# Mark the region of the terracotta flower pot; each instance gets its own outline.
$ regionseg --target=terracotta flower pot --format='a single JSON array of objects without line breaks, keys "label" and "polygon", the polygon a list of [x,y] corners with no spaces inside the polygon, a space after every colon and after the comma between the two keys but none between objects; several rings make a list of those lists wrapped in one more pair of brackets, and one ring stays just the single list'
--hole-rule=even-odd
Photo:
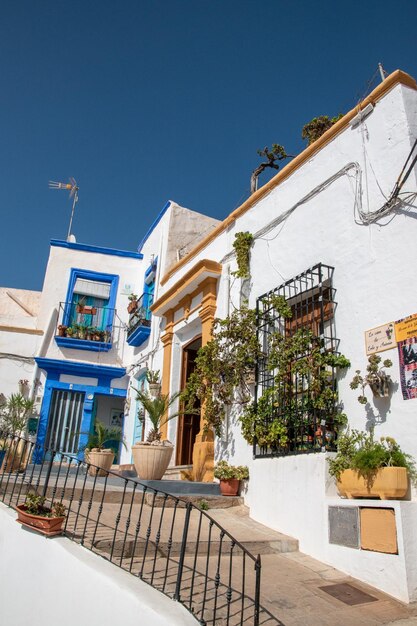
[{"label": "terracotta flower pot", "polygon": [[132,453],[134,465],[139,478],[145,480],[161,480],[170,462],[173,451],[173,446],[171,443],[163,442],[158,445],[154,445],[143,443],[136,444],[132,446]]},{"label": "terracotta flower pot", "polygon": [[135,299],[134,301],[130,301],[128,305],[127,310],[129,314],[133,313],[137,309],[138,305],[138,303]]},{"label": "terracotta flower pot", "polygon": [[237,496],[239,491],[240,481],[239,479],[220,479],[220,491],[223,496]]},{"label": "terracotta flower pot", "polygon": [[112,465],[115,457],[113,450],[105,449],[101,450],[97,448],[93,448],[86,453],[88,451],[85,451],[85,457],[91,465],[88,470],[89,475],[93,476],[97,476],[101,477],[106,476]]},{"label": "terracotta flower pot", "polygon": [[30,514],[26,512],[26,505],[18,505],[16,508],[18,515],[17,521],[23,525],[35,529],[43,535],[50,536],[62,534],[62,525],[65,519],[65,516],[59,517],[45,517],[43,516]]},{"label": "terracotta flower pot", "polygon": [[405,497],[408,491],[408,474],[406,468],[398,467],[383,467],[376,472],[375,476],[369,480],[359,475],[357,471],[349,469],[342,472],[337,483],[339,494],[350,499],[358,497],[378,497],[382,500],[389,499],[401,499]]}]

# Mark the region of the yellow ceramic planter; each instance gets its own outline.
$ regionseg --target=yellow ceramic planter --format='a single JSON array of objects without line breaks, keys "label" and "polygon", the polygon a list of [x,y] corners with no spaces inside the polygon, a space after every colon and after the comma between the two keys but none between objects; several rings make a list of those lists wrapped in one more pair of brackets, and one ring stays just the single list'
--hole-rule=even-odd
[{"label": "yellow ceramic planter", "polygon": [[356,470],[349,469],[342,472],[337,483],[339,494],[350,499],[358,497],[365,497],[373,498],[378,497],[382,500],[391,499],[402,499],[407,495],[408,489],[408,476],[407,469],[402,467],[384,467],[377,471],[374,477],[369,481],[358,474]]}]

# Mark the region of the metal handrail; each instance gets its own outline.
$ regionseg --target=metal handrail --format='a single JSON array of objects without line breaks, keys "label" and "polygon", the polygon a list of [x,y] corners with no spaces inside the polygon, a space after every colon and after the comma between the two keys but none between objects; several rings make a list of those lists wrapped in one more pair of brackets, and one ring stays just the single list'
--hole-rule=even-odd
[{"label": "metal handrail", "polygon": [[[67,507],[64,531],[66,536],[146,582],[166,595],[182,603],[201,624],[251,624],[258,626],[261,612],[272,618],[272,623],[281,623],[260,606],[261,558],[252,554],[210,515],[191,502],[110,470],[99,476],[100,467],[53,449],[44,452],[38,445],[22,437],[0,431],[0,450],[6,450],[0,471],[0,497],[2,502],[11,507],[25,503],[27,493],[32,490],[44,496],[49,503],[59,501]],[[42,463],[31,462],[37,458],[42,458]]]}]

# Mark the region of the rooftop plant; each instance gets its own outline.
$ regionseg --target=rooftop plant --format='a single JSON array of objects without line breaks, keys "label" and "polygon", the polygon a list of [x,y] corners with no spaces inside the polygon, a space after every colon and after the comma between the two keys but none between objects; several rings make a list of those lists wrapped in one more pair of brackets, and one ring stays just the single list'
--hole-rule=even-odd
[{"label": "rooftop plant", "polygon": [[330,128],[340,119],[344,116],[341,112],[340,114],[336,116],[331,118],[328,116],[321,116],[313,118],[309,123],[305,124],[302,130],[302,138],[307,140],[308,147],[318,139]]}]

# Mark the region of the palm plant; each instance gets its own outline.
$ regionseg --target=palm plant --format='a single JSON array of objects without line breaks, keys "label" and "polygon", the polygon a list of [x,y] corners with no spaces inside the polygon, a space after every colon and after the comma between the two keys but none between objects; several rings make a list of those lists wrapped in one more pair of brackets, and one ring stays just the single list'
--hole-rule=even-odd
[{"label": "palm plant", "polygon": [[86,450],[96,449],[100,451],[104,449],[106,443],[115,442],[121,442],[126,447],[121,428],[107,428],[105,424],[96,418],[94,425],[94,432],[89,434],[89,438],[86,446]]},{"label": "palm plant", "polygon": [[26,398],[20,393],[11,394],[9,398],[3,400],[0,407],[0,426],[2,430],[14,436],[24,430],[26,427],[28,419],[32,414],[34,410],[34,401]]},{"label": "palm plant", "polygon": [[160,394],[154,398],[143,392],[132,387],[136,392],[137,398],[142,404],[150,419],[152,426],[147,438],[147,442],[151,443],[155,441],[160,441],[162,434],[160,428],[170,420],[179,415],[179,411],[168,416],[168,411],[172,404],[180,397],[180,391],[171,395],[167,394]]}]

